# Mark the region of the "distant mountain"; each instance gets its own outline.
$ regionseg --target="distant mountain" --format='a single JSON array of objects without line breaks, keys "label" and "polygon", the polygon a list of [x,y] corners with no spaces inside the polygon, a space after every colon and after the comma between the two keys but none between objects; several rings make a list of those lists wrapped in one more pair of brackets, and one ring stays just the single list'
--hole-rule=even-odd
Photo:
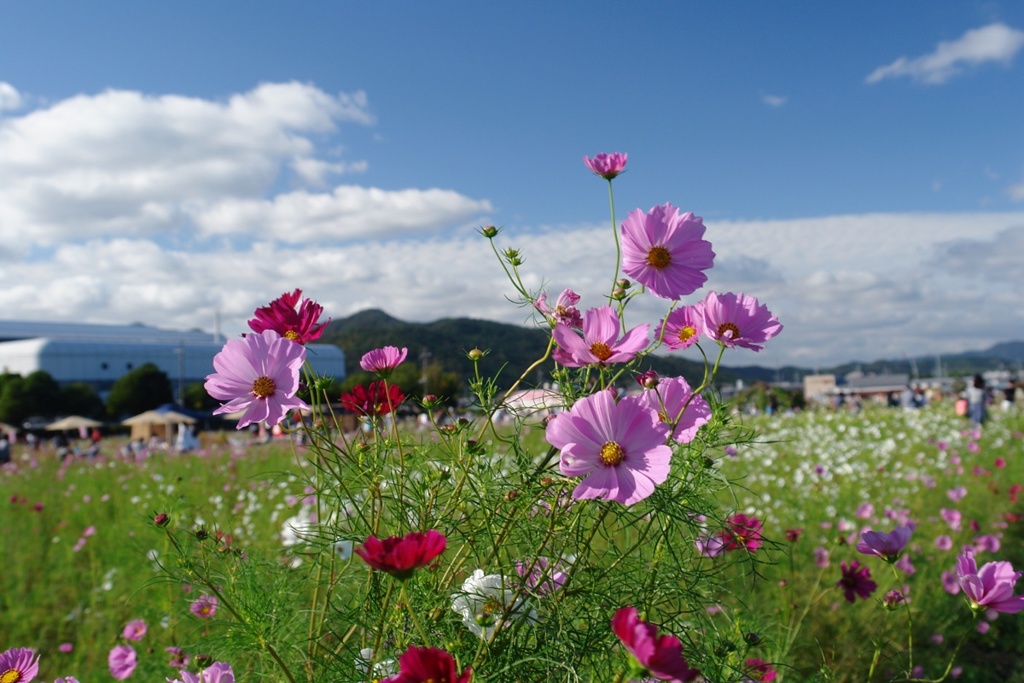
[{"label": "distant mountain", "polygon": [[[465,355],[472,348],[490,351],[481,362],[481,371],[491,376],[503,368],[501,385],[507,386],[543,354],[550,336],[548,330],[469,318],[449,318],[427,323],[417,323],[401,321],[378,309],[370,309],[329,323],[320,341],[337,345],[345,352],[347,373],[359,372],[358,360],[368,351],[386,345],[409,348],[409,361],[439,363],[445,370],[457,372],[465,379],[472,371],[472,364]],[[994,369],[1016,369],[1024,364],[1024,341],[999,343],[988,350],[945,355],[940,358],[944,374],[967,375]],[[880,360],[869,363],[848,363],[817,371],[840,376],[855,370],[877,374],[906,374],[924,377],[935,375],[937,357],[928,356],[911,359]],[[777,368],[750,365],[746,366],[724,366],[719,369],[718,383],[724,385],[740,380],[747,384],[780,381],[797,382],[814,370],[793,366]],[[687,354],[686,359],[680,355],[653,355],[646,365],[665,375],[683,375],[693,384],[699,383],[703,375],[703,364],[694,358],[695,354]],[[534,384],[540,383],[553,366],[549,361],[546,366],[538,369]]]}]

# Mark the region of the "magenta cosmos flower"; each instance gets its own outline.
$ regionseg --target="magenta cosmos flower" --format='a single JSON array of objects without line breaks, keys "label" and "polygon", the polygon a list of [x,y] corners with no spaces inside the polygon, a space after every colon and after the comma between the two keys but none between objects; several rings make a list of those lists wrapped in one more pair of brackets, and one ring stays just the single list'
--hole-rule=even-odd
[{"label": "magenta cosmos flower", "polygon": [[301,299],[302,289],[297,289],[290,293],[285,293],[265,307],[259,308],[254,312],[255,318],[248,322],[250,328],[255,332],[259,333],[269,330],[273,330],[283,337],[303,345],[316,340],[322,335],[326,323],[316,323],[323,311],[323,307],[309,299]]},{"label": "magenta cosmos flower", "polygon": [[399,674],[385,679],[381,683],[469,683],[472,678],[471,668],[467,667],[461,674],[457,672],[456,662],[452,656],[446,651],[434,648],[410,646],[399,659]]},{"label": "magenta cosmos flower", "polygon": [[737,512],[727,518],[725,527],[721,532],[721,536],[725,550],[745,549],[752,552],[760,548],[762,544],[762,532],[763,522],[756,517]]},{"label": "magenta cosmos flower", "polygon": [[668,476],[672,451],[665,443],[670,428],[660,421],[656,412],[643,405],[635,398],[626,397],[616,402],[610,391],[600,391],[576,402],[570,411],[559,414],[549,423],[546,432],[547,441],[560,450],[560,472],[567,477],[585,477],[572,492],[573,498],[614,500],[628,506],[648,497]]},{"label": "magenta cosmos flower", "polygon": [[747,670],[746,677],[750,680],[759,683],[771,683],[776,680],[778,673],[771,664],[758,658],[750,658],[745,661],[745,666]]},{"label": "magenta cosmos flower", "polygon": [[689,443],[695,438],[699,428],[710,420],[711,410],[705,399],[699,394],[695,396],[687,381],[682,377],[658,380],[656,387],[642,393],[638,398],[641,403],[657,413],[661,421],[670,425],[675,422],[672,438],[679,443]]},{"label": "magenta cosmos flower", "polygon": [[585,165],[594,173],[608,180],[611,180],[624,171],[628,158],[628,154],[615,152],[613,153],[600,153],[592,158],[585,156],[583,158]]},{"label": "magenta cosmos flower", "polygon": [[375,569],[389,573],[402,580],[409,578],[417,568],[427,565],[446,549],[446,537],[435,529],[424,532],[413,532],[401,537],[392,537],[381,539],[372,536],[368,538],[362,546],[353,551]]},{"label": "magenta cosmos flower", "polygon": [[841,562],[841,568],[842,576],[836,585],[843,589],[845,599],[850,603],[855,602],[856,596],[866,600],[877,588],[877,584],[870,577],[869,569],[860,565],[859,561],[855,560],[849,563]]},{"label": "magenta cosmos flower", "polygon": [[910,540],[912,530],[906,526],[898,526],[890,532],[867,531],[861,534],[861,538],[856,547],[858,552],[869,555],[876,555],[889,562],[895,562]]},{"label": "magenta cosmos flower", "polygon": [[35,678],[38,673],[38,663],[39,657],[33,650],[26,648],[12,648],[0,653],[0,683],[27,683]]},{"label": "magenta cosmos flower", "polygon": [[709,292],[703,303],[704,329],[706,335],[729,349],[738,346],[757,351],[764,349],[763,343],[781,332],[782,326],[766,307],[758,302],[756,298],[743,294],[726,293],[720,295],[714,292]]},{"label": "magenta cosmos flower", "polygon": [[108,664],[111,675],[118,680],[122,680],[128,678],[133,672],[137,665],[137,655],[135,650],[131,646],[125,645],[116,645],[110,652],[108,656]]},{"label": "magenta cosmos flower", "polygon": [[704,333],[704,319],[702,302],[691,306],[685,306],[674,310],[664,319],[660,322],[656,330],[662,342],[669,348],[673,350],[682,350],[696,344]]},{"label": "magenta cosmos flower", "polygon": [[372,350],[363,355],[360,361],[360,366],[364,371],[374,373],[383,378],[388,377],[394,369],[407,359],[408,348],[399,349],[393,346],[386,346]]},{"label": "magenta cosmos flower", "polygon": [[536,309],[545,315],[552,327],[558,323],[562,323],[574,329],[581,329],[583,324],[582,316],[576,306],[581,297],[572,290],[567,288],[559,295],[553,308],[547,304],[547,294],[543,292],[533,304]]},{"label": "magenta cosmos flower", "polygon": [[688,212],[682,215],[674,205],[668,203],[654,207],[646,214],[640,209],[633,210],[621,225],[622,243],[622,270],[657,296],[668,299],[676,299],[694,292],[706,283],[707,277],[703,271],[712,268],[715,255],[709,242],[702,239],[705,229],[701,219]]},{"label": "magenta cosmos flower", "polygon": [[977,612],[989,609],[1006,613],[1017,613],[1024,609],[1024,595],[1013,595],[1015,584],[1024,572],[1014,572],[1012,565],[1005,561],[989,562],[978,569],[972,551],[966,550],[959,556],[956,565],[956,573],[959,584],[969,601],[971,609]]},{"label": "magenta cosmos flower", "polygon": [[567,367],[581,367],[597,364],[624,363],[633,359],[637,353],[647,346],[648,324],[638,325],[619,339],[620,319],[612,306],[588,309],[583,318],[583,334],[582,338],[564,323],[557,323],[552,333],[559,348],[554,350],[553,358],[559,363]]},{"label": "magenta cosmos flower", "polygon": [[229,401],[213,412],[218,415],[245,410],[236,428],[241,429],[252,423],[264,422],[275,425],[281,422],[289,410],[309,408],[306,404],[296,396],[299,386],[299,374],[306,355],[304,346],[290,342],[273,330],[266,330],[261,333],[248,335],[242,338],[229,340],[221,352],[212,359],[216,373],[206,377],[205,388],[214,399]]},{"label": "magenta cosmos flower", "polygon": [[691,669],[682,653],[682,644],[677,637],[670,635],[659,636],[657,627],[640,619],[636,607],[627,606],[619,609],[612,618],[611,629],[643,669],[639,676],[652,676],[661,680],[676,682],[687,682],[696,680],[700,673],[698,669]]},{"label": "magenta cosmos flower", "polygon": [[218,599],[214,596],[206,595],[202,595],[190,604],[189,609],[195,616],[205,619],[213,617],[216,613],[219,604]]}]

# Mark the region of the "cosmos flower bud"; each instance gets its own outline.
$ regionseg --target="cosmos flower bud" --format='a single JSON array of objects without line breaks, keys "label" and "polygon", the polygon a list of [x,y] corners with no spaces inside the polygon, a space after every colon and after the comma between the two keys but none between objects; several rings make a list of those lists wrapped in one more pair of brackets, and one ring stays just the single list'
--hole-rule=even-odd
[{"label": "cosmos flower bud", "polygon": [[491,226],[487,226],[480,228],[480,233],[485,237],[489,239],[493,239],[499,233],[499,229],[493,225]]},{"label": "cosmos flower bud", "polygon": [[159,513],[154,517],[153,522],[155,526],[163,528],[167,526],[169,522],[169,516],[165,513]]},{"label": "cosmos flower bud", "polygon": [[472,361],[477,361],[483,358],[487,354],[478,348],[474,348],[467,352],[467,357]]}]

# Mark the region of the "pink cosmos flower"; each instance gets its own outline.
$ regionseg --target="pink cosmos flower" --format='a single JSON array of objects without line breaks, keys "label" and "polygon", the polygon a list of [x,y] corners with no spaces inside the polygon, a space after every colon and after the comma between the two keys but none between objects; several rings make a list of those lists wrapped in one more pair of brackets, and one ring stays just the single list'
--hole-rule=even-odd
[{"label": "pink cosmos flower", "polygon": [[639,619],[637,608],[630,606],[619,608],[613,617],[611,627],[614,633],[635,659],[646,671],[643,676],[649,675],[661,680],[676,682],[687,682],[696,680],[700,673],[698,669],[691,669],[682,653],[682,645],[679,639],[672,635],[659,636],[657,626]]},{"label": "pink cosmos flower", "polygon": [[661,421],[670,425],[678,418],[673,431],[672,438],[679,443],[689,443],[695,438],[700,428],[710,420],[711,410],[706,400],[699,394],[695,396],[684,377],[676,377],[659,381],[655,389],[643,392],[638,398],[641,403],[658,414]]},{"label": "pink cosmos flower", "polygon": [[617,402],[609,391],[600,391],[576,402],[570,411],[558,414],[546,427],[546,440],[561,451],[560,470],[565,477],[585,476],[572,493],[574,499],[607,499],[629,506],[651,495],[655,487],[666,480],[670,469],[671,449],[665,444],[670,428],[659,420],[657,414],[643,405],[636,398],[626,397]]},{"label": "pink cosmos flower", "polygon": [[947,491],[947,496],[951,501],[956,502],[960,501],[966,496],[968,492],[965,486],[958,486]]},{"label": "pink cosmos flower", "polygon": [[988,562],[978,570],[974,557],[974,553],[968,550],[959,555],[955,568],[959,584],[968,599],[971,609],[975,611],[993,610],[1006,613],[1017,613],[1024,609],[1024,595],[1014,595],[1013,590],[1016,582],[1024,572],[1014,572],[1012,565],[1006,561]]},{"label": "pink cosmos flower", "polygon": [[778,334],[784,328],[770,312],[765,305],[759,304],[756,298],[743,294],[726,293],[720,295],[714,292],[709,292],[703,303],[705,334],[728,348],[741,347],[757,351],[764,349],[764,342]]},{"label": "pink cosmos flower", "polygon": [[171,657],[168,663],[169,666],[175,668],[182,668],[188,665],[190,659],[183,649],[177,646],[169,646],[164,648],[165,650]]},{"label": "pink cosmos flower", "polygon": [[241,429],[254,422],[268,422],[271,426],[280,423],[291,409],[308,409],[307,405],[296,396],[299,386],[299,373],[305,358],[305,348],[282,337],[273,329],[257,334],[252,334],[240,339],[231,339],[212,361],[217,373],[207,376],[205,386],[208,393],[217,400],[229,401],[213,412],[222,414],[245,410],[236,428]]},{"label": "pink cosmos flower", "polygon": [[399,658],[399,673],[382,681],[382,683],[469,683],[472,678],[472,669],[468,667],[460,674],[457,670],[454,658],[447,651],[426,647],[411,646]]},{"label": "pink cosmos flower", "polygon": [[962,524],[962,515],[958,510],[952,509],[940,508],[940,515],[953,531],[959,531]]},{"label": "pink cosmos flower", "polygon": [[816,566],[823,569],[828,567],[830,564],[829,552],[826,548],[819,546],[814,549],[813,553]]},{"label": "pink cosmos flower", "polygon": [[694,305],[677,308],[661,321],[655,330],[656,334],[662,335],[661,339],[666,346],[673,350],[682,350],[696,344],[704,333],[704,320],[702,303],[700,302]]},{"label": "pink cosmos flower", "polygon": [[695,541],[695,545],[699,553],[706,557],[716,557],[722,555],[725,551],[725,541],[721,533],[712,533],[704,532],[699,535]]},{"label": "pink cosmos flower", "polygon": [[935,539],[935,544],[936,548],[943,551],[947,551],[951,549],[953,544],[952,539],[947,535],[941,535]]},{"label": "pink cosmos flower", "polygon": [[523,583],[527,589],[541,596],[553,593],[560,589],[567,579],[567,573],[560,568],[561,562],[551,564],[547,557],[539,556],[531,562],[516,562],[515,569],[518,576],[523,579]]},{"label": "pink cosmos flower", "polygon": [[131,646],[125,645],[116,645],[110,652],[108,656],[108,665],[112,676],[118,680],[123,680],[129,677],[135,669],[137,665],[137,655],[135,650]]},{"label": "pink cosmos flower", "polygon": [[408,348],[399,349],[393,346],[384,346],[384,347],[372,350],[363,355],[360,361],[360,366],[364,371],[374,373],[383,378],[388,377],[394,369],[407,359]]},{"label": "pink cosmos flower", "polygon": [[67,676],[67,677],[55,679],[54,683],[79,683],[78,679],[72,676]]},{"label": "pink cosmos flower", "polygon": [[181,680],[164,679],[170,683],[235,683],[235,676],[231,666],[222,662],[215,662],[197,674],[193,674],[185,671],[181,671]]},{"label": "pink cosmos flower", "polygon": [[621,225],[622,245],[622,266],[623,272],[645,286],[655,295],[667,299],[676,299],[692,293],[704,285],[708,277],[703,271],[712,268],[715,255],[709,242],[702,239],[705,231],[702,219],[689,212],[682,214],[672,204],[655,205],[646,215],[641,209],[634,210]]},{"label": "pink cosmos flower", "polygon": [[913,531],[907,526],[898,526],[890,532],[867,531],[861,534],[861,538],[856,547],[858,552],[869,555],[875,555],[889,562],[894,562],[906,546]]},{"label": "pink cosmos flower", "polygon": [[125,625],[122,635],[125,639],[133,641],[140,641],[145,635],[147,631],[146,623],[141,619],[134,619]]},{"label": "pink cosmos flower", "polygon": [[282,337],[302,345],[317,340],[322,334],[327,322],[316,324],[324,308],[312,300],[301,298],[302,290],[297,288],[291,294],[285,293],[268,305],[254,311],[255,318],[248,322],[250,328],[258,334],[268,330],[274,330]]},{"label": "pink cosmos flower", "polygon": [[861,565],[855,560],[849,563],[842,561],[841,566],[842,577],[835,585],[843,589],[845,599],[850,603],[855,602],[856,596],[866,600],[877,588],[877,583],[870,578],[870,572],[868,568]]},{"label": "pink cosmos flower", "polygon": [[16,683],[30,683],[38,674],[38,665],[39,657],[33,650],[26,648],[12,648],[0,653],[0,681]]},{"label": "pink cosmos flower", "polygon": [[628,154],[615,152],[613,153],[600,153],[592,158],[585,156],[583,158],[585,165],[594,173],[608,180],[611,180],[624,171],[628,158]]},{"label": "pink cosmos flower", "polygon": [[587,310],[583,318],[583,334],[582,338],[564,323],[557,323],[553,331],[553,335],[558,346],[553,355],[557,362],[567,367],[582,367],[596,364],[601,365],[630,362],[638,352],[647,346],[648,324],[643,324],[632,329],[619,339],[620,320],[614,308],[606,306]]},{"label": "pink cosmos flower", "polygon": [[543,292],[533,304],[536,309],[546,316],[552,327],[558,323],[562,323],[574,329],[581,329],[583,324],[582,316],[576,306],[581,297],[572,290],[567,288],[557,298],[554,308],[547,305],[547,294]]},{"label": "pink cosmos flower", "polygon": [[214,596],[206,595],[202,595],[190,604],[189,610],[196,616],[200,618],[212,618],[215,614],[219,604],[218,599]]},{"label": "pink cosmos flower", "polygon": [[73,644],[69,642],[65,642],[58,646],[58,651],[62,653],[68,653],[72,652],[74,648]]},{"label": "pink cosmos flower", "polygon": [[361,547],[354,550],[372,568],[389,573],[402,580],[411,577],[415,569],[426,566],[446,549],[446,537],[435,529],[424,532],[413,532],[401,537],[389,537],[382,540],[370,536]]}]

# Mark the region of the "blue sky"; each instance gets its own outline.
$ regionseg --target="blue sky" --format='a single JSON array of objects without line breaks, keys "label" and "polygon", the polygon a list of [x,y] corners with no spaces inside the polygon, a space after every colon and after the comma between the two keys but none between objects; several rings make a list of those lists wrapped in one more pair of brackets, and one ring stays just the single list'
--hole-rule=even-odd
[{"label": "blue sky", "polygon": [[[505,302],[500,272],[472,231],[483,223],[505,226],[504,241],[527,251],[530,286],[579,289],[586,305],[597,305],[608,272],[609,221],[604,186],[580,164],[584,153],[627,151],[630,170],[615,182],[618,214],[667,202],[703,216],[719,259],[708,286],[758,295],[787,328],[764,352],[727,358],[732,364],[807,365],[979,348],[1024,336],[1020,287],[1024,274],[1024,5],[1015,2],[715,3],[351,3],[347,2],[146,4],[49,2],[8,5],[0,29],[0,301],[10,318],[129,322],[211,329],[217,311],[227,333],[240,331],[250,310],[285,290],[302,287],[338,318],[372,305],[409,320],[467,315],[523,323],[527,314]],[[656,320],[664,308],[639,305],[637,318]]]}]

